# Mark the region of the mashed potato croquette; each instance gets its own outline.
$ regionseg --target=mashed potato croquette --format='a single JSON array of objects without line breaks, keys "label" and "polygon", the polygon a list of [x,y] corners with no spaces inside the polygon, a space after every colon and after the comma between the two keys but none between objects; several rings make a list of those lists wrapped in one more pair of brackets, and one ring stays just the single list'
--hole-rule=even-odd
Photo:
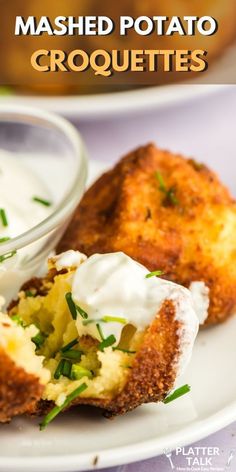
[{"label": "mashed potato croquette", "polygon": [[[47,414],[42,424],[43,428],[61,411],[75,404],[87,404],[99,407],[109,416],[125,413],[146,402],[163,401],[172,389],[185,361],[189,359],[199,324],[193,306],[191,292],[174,284],[156,279],[149,280],[142,276],[149,272],[124,254],[118,253],[116,258],[141,270],[141,282],[147,287],[154,287],[154,300],[156,304],[156,288],[164,286],[170,296],[162,296],[150,323],[144,322],[145,328],[140,329],[120,318],[115,317],[116,321],[122,320],[119,339],[112,335],[107,336],[105,325],[97,324],[97,335],[93,336],[83,328],[94,322],[71,298],[74,282],[83,265],[90,264],[90,259],[80,258],[76,252],[75,257],[79,267],[71,265],[58,269],[60,265],[57,259],[49,261],[49,271],[46,277],[39,279],[33,279],[23,286],[17,301],[13,302],[9,308],[9,315],[0,315],[0,357],[1,363],[0,378],[0,422],[9,421],[13,416],[24,413],[40,415]],[[105,259],[101,255],[98,259],[98,264]],[[79,315],[79,320],[73,311],[74,307]],[[96,284],[101,281],[100,271]]]},{"label": "mashed potato croquette", "polygon": [[136,149],[118,162],[113,169],[102,175],[84,195],[72,220],[58,246],[59,252],[69,249],[79,250],[90,256],[95,253],[102,253],[122,251],[145,266],[151,271],[160,269],[164,272],[162,277],[188,287],[194,281],[202,281],[209,288],[210,304],[206,325],[218,324],[228,318],[236,309],[236,204],[229,191],[221,182],[215,173],[203,164],[160,149],[151,144]]}]

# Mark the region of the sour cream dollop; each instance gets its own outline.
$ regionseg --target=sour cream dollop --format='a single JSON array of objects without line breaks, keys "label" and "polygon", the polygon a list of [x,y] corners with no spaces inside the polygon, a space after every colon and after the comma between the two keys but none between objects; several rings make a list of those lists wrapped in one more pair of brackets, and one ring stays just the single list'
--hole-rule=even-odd
[{"label": "sour cream dollop", "polygon": [[[150,273],[146,268],[123,253],[119,252],[108,254],[95,254],[84,261],[74,272],[72,283],[72,299],[87,313],[88,317],[85,324],[80,316],[77,317],[77,328],[80,335],[87,334],[102,341],[96,325],[100,324],[104,338],[112,335],[116,336],[116,346],[119,342],[124,324],[131,324],[139,331],[143,331],[151,324],[165,300],[172,300],[176,310],[175,317],[180,323],[179,334],[179,348],[178,371],[182,372],[190,358],[193,346],[199,327],[199,321],[195,310],[191,293],[188,289],[176,284],[157,277],[145,277]],[[71,251],[67,258],[72,265]],[[104,317],[109,319],[109,322],[103,322]],[[62,256],[65,262],[65,255]]]}]

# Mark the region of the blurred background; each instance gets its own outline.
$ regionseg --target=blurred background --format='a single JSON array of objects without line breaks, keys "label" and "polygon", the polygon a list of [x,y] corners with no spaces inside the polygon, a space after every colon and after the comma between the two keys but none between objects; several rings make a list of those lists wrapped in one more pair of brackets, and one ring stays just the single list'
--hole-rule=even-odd
[{"label": "blurred background", "polygon": [[[234,45],[236,33],[235,27],[236,11],[236,5],[235,0],[172,0],[159,1],[153,0],[131,0],[116,2],[89,0],[82,0],[78,2],[71,0],[63,0],[59,2],[43,0],[15,0],[11,3],[0,0],[1,12],[1,17],[8,20],[1,22],[0,37],[2,46],[0,52],[1,67],[0,76],[0,82],[3,86],[1,94],[48,95],[62,96],[69,95],[115,92],[147,85],[160,85],[193,79],[205,83],[235,83],[231,70],[225,75],[226,67],[224,62],[220,73],[218,67],[213,76],[208,73],[214,69],[216,64],[221,63],[226,54]],[[44,74],[36,71],[31,67],[30,60],[33,51],[40,49],[61,49],[68,52],[75,49],[83,49],[89,53],[99,48],[108,50],[117,49],[182,49],[188,50],[201,49],[208,51],[209,72],[198,74],[183,72],[179,73],[173,72],[163,73],[161,69],[157,73],[135,72],[117,73],[108,78],[95,76],[93,71],[89,70],[82,73],[71,72],[67,73],[59,72]],[[195,36],[181,36],[177,34],[170,36],[157,36],[155,32],[148,36],[140,36],[130,29],[126,36],[119,36],[119,26],[110,36],[89,36],[85,37],[77,36],[49,36],[45,34],[38,36],[14,36],[16,14],[26,18],[30,15],[35,15],[37,22],[42,15],[47,16],[53,26],[55,17],[59,15],[78,17],[88,15],[105,15],[113,19],[118,27],[120,15],[129,15],[135,18],[143,15],[151,17],[158,15],[163,15],[169,17],[176,15],[182,18],[186,15],[199,17],[207,15],[212,16],[218,21],[219,27],[217,33],[211,36],[203,36],[196,30]],[[231,55],[227,62],[227,67],[235,65]],[[222,68],[224,73],[222,78]]]}]

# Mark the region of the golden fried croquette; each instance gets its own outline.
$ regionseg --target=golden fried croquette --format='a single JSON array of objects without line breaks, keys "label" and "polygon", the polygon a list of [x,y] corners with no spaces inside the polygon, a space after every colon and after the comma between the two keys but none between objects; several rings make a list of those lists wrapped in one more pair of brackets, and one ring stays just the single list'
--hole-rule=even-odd
[{"label": "golden fried croquette", "polygon": [[150,144],[136,150],[125,157],[111,170],[100,177],[85,194],[70,224],[58,246],[58,252],[71,248],[79,250],[88,255],[99,253],[122,251],[146,266],[151,271],[158,269],[165,271],[163,277],[189,288],[192,281],[203,281],[210,288],[210,305],[206,325],[222,322],[236,310],[236,244],[235,240],[236,224],[236,204],[229,192],[214,173],[204,165],[190,159],[161,150]]},{"label": "golden fried croquette", "polygon": [[[38,369],[44,379],[44,388],[41,381],[35,382],[37,389],[37,398],[33,397],[28,405],[22,392],[22,404],[20,403],[21,391],[17,393],[13,382],[14,376],[11,380],[11,405],[18,401],[19,411],[8,404],[5,409],[5,416],[0,417],[1,422],[15,414],[25,412],[36,415],[48,414],[55,405],[61,407],[71,394],[85,384],[86,388],[66,407],[81,404],[91,405],[101,408],[107,417],[122,414],[137,407],[143,403],[163,401],[172,389],[187,360],[189,359],[198,328],[198,320],[193,308],[191,293],[184,288],[155,278],[155,286],[159,290],[168,290],[169,297],[157,294],[161,299],[150,324],[143,320],[145,328],[139,329],[128,322],[122,320],[120,335],[115,348],[113,339],[111,343],[106,343],[111,337],[104,337],[105,324],[100,320],[100,329],[94,320],[81,317],[73,318],[68,295],[72,292],[78,272],[87,259],[83,256],[78,266],[58,267],[57,258],[49,261],[50,270],[46,277],[41,279],[32,279],[19,294],[19,299],[9,307],[9,316],[24,326],[16,326],[14,321],[9,320],[15,331],[21,329],[21,337],[25,346],[30,344],[31,354],[27,361],[22,360],[18,342],[17,365],[21,366],[23,379],[27,377],[29,371],[27,362],[35,364],[35,358],[39,361]],[[34,329],[38,332],[36,347],[32,348],[32,339],[26,340],[22,333]],[[149,272],[125,255],[118,254],[118,260],[129,260],[145,274]],[[10,343],[5,345],[4,355],[10,357]],[[144,284],[150,283],[145,276],[141,278]],[[98,333],[96,337],[92,335],[93,329]],[[105,339],[105,347],[101,349],[101,344]],[[99,268],[98,273],[105,283]],[[69,251],[69,258],[73,251]],[[27,383],[24,396],[28,388]],[[7,320],[8,316],[2,314]],[[117,269],[113,266],[113,272]]]}]

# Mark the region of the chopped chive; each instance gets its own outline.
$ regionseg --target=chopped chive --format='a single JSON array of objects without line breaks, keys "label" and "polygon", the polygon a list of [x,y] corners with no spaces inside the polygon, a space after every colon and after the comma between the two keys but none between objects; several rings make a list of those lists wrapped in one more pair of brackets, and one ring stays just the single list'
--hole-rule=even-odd
[{"label": "chopped chive", "polygon": [[78,344],[78,339],[76,338],[70,342],[66,345],[61,348],[60,352],[64,353],[65,352],[69,350],[74,346],[77,344]]},{"label": "chopped chive", "polygon": [[94,323],[98,321],[100,322],[102,320],[92,319],[85,319],[87,320],[83,320],[82,324],[85,326],[90,325],[88,324]]},{"label": "chopped chive", "polygon": [[93,376],[93,373],[89,370],[79,365],[75,364],[74,363],[72,367],[71,376],[72,380],[79,380],[84,377],[88,377],[90,380]]},{"label": "chopped chive", "polygon": [[74,302],[77,311],[78,311],[82,318],[86,319],[88,318],[88,314],[78,305],[75,303]]},{"label": "chopped chive", "polygon": [[67,304],[73,319],[76,320],[77,318],[77,312],[76,307],[72,298],[72,294],[71,292],[67,292],[65,296]]},{"label": "chopped chive", "polygon": [[184,395],[190,391],[191,389],[191,387],[187,384],[185,384],[177,389],[171,394],[164,399],[163,403],[167,404],[180,397]]},{"label": "chopped chive", "polygon": [[41,348],[45,341],[46,337],[43,333],[40,332],[32,338],[31,339],[34,344],[35,344],[37,349]]},{"label": "chopped chive", "polygon": [[99,350],[102,351],[103,351],[105,347],[106,348],[113,345],[116,341],[116,339],[114,335],[110,335],[101,342],[98,347]]},{"label": "chopped chive", "polygon": [[19,325],[23,327],[25,327],[25,326],[24,322],[20,316],[16,314],[17,315],[14,315],[10,318]]},{"label": "chopped chive", "polygon": [[162,175],[158,170],[156,173],[155,171],[155,176],[159,183],[159,187],[160,191],[164,192],[165,194],[167,191],[167,189]]},{"label": "chopped chive", "polygon": [[8,222],[6,214],[6,211],[5,210],[1,208],[0,211],[0,216],[2,223],[3,226],[6,227],[8,226]]},{"label": "chopped chive", "polygon": [[25,296],[28,298],[31,297],[35,297],[35,294],[31,291],[30,290],[26,290],[25,292]]},{"label": "chopped chive", "polygon": [[62,411],[75,399],[87,388],[87,385],[84,383],[81,385],[68,395],[66,399],[61,406],[56,406],[48,413],[40,424],[40,429],[41,431],[45,429],[48,424]]},{"label": "chopped chive", "polygon": [[33,196],[32,199],[33,201],[41,204],[48,207],[52,205],[53,204],[49,201],[45,199],[35,196]]},{"label": "chopped chive", "polygon": [[152,272],[151,272],[147,274],[146,274],[145,278],[149,278],[155,276],[160,276],[164,274],[165,273],[161,270],[157,270]]},{"label": "chopped chive", "polygon": [[136,354],[136,351],[132,351],[127,349],[125,349],[118,347],[114,347],[111,349],[116,350],[129,354]]},{"label": "chopped chive", "polygon": [[68,360],[64,360],[64,362],[62,370],[62,375],[68,378],[70,378],[71,373],[72,363]]},{"label": "chopped chive", "polygon": [[101,320],[101,321],[106,322],[117,322],[123,324],[127,324],[127,320],[125,318],[113,316],[103,316]]},{"label": "chopped chive", "polygon": [[64,366],[65,360],[63,359],[61,359],[57,366],[57,367],[54,373],[54,379],[57,379],[58,380],[62,374]]},{"label": "chopped chive", "polygon": [[169,205],[173,205],[175,206],[179,204],[179,200],[177,198],[175,194],[175,190],[173,187],[169,189],[166,194],[166,199],[165,197],[164,203],[167,207]]},{"label": "chopped chive", "polygon": [[8,237],[3,237],[1,238],[0,239],[0,243],[2,243],[10,240],[12,238]]},{"label": "chopped chive", "polygon": [[176,188],[172,187],[168,189],[167,188],[162,175],[159,171],[155,172],[155,176],[159,183],[159,190],[165,194],[165,197],[163,202],[164,206],[168,206],[172,205],[175,206],[179,204],[179,200],[177,198],[175,194],[175,189]]},{"label": "chopped chive", "polygon": [[81,358],[81,354],[82,356],[83,352],[78,350],[70,349],[63,353],[63,357],[67,359],[76,360],[80,360]]},{"label": "chopped chive", "polygon": [[104,334],[103,336],[102,330],[99,324],[97,322],[96,327],[97,329],[99,334],[102,341],[104,340]]},{"label": "chopped chive", "polygon": [[13,251],[11,251],[11,252],[4,255],[0,256],[0,263],[1,263],[8,259],[14,257],[12,256],[16,255],[17,251],[15,250]]},{"label": "chopped chive", "polygon": [[121,317],[105,316],[100,319],[88,319],[83,321],[83,325],[85,326],[92,323],[99,322],[99,323],[102,322],[108,323],[109,322],[117,322],[122,324],[126,324],[127,323],[127,319]]},{"label": "chopped chive", "polygon": [[88,314],[78,305],[73,301],[72,294],[71,292],[67,292],[65,296],[67,303],[73,319],[76,320],[77,318],[77,311],[81,316],[83,319],[88,318]]}]

